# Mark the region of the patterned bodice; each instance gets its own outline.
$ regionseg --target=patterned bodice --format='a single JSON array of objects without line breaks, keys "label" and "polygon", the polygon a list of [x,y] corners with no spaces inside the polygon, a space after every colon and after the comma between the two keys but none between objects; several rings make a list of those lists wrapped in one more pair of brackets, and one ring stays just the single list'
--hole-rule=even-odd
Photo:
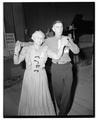
[{"label": "patterned bodice", "polygon": [[35,51],[37,50],[33,47],[35,46],[31,46],[27,49],[26,54],[25,60],[26,62],[26,66],[27,70],[29,68],[35,69],[33,70],[38,72],[40,69],[41,69],[45,67],[45,65],[47,58],[47,47],[45,46],[40,49],[41,50]]}]

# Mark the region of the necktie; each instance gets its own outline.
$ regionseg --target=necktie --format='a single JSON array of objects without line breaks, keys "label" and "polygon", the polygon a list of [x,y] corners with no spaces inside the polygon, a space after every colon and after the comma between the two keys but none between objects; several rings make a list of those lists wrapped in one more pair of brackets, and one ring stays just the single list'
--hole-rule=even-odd
[{"label": "necktie", "polygon": [[61,42],[59,38],[58,43],[58,50],[60,48]]}]

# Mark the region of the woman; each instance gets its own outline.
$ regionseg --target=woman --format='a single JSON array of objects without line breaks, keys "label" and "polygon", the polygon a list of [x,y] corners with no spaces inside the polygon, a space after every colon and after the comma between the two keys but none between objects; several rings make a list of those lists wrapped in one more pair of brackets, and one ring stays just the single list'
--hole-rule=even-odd
[{"label": "woman", "polygon": [[56,54],[49,50],[47,46],[45,46],[42,44],[44,41],[44,33],[40,31],[35,31],[32,36],[33,44],[29,46],[23,47],[21,51],[20,52],[21,46],[21,44],[18,40],[16,43],[14,57],[14,64],[18,64],[22,62],[25,58],[26,64],[26,69],[24,73],[23,83],[22,86],[22,90],[20,99],[18,115],[36,115],[34,116],[41,115],[56,115],[52,101],[49,90],[48,86],[47,77],[45,69],[45,64],[48,57],[55,59],[59,59],[62,54],[63,49],[65,42],[65,40],[62,44],[60,48],[58,53]]}]

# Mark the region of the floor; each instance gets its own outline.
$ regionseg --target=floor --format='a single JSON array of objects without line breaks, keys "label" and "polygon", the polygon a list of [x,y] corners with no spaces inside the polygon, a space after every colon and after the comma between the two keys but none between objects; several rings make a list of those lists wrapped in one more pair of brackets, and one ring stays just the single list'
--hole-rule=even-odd
[{"label": "floor", "polygon": [[[93,65],[91,64],[88,65],[78,64],[78,82],[75,94],[74,100],[70,111],[68,115],[70,116],[74,116],[74,115],[76,116],[81,115],[85,116],[86,115],[93,115],[93,101],[94,103],[93,98],[94,100],[93,93]],[[21,83],[22,83],[19,79],[18,82],[15,83],[11,86],[5,89],[4,90],[4,115],[7,116],[17,116],[18,106],[20,95],[21,87]]]},{"label": "floor", "polygon": [[79,66],[78,79],[79,81],[77,86],[75,95],[73,104],[70,111],[68,115],[83,115],[87,116],[85,115],[90,115],[92,116],[94,111],[93,109],[94,105],[93,107],[94,100],[92,99],[94,99],[94,95],[93,92],[94,94],[93,79],[93,70],[92,65],[87,65],[89,66]]}]

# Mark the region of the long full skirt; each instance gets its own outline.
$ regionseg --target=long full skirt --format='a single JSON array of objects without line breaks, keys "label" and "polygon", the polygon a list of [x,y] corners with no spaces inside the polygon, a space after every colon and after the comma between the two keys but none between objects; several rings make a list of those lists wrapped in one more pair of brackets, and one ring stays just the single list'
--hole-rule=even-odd
[{"label": "long full skirt", "polygon": [[34,70],[32,69],[26,69],[24,75],[22,86],[22,90],[21,93],[19,105],[18,114],[19,116],[23,115],[22,116],[28,115],[26,116],[40,116],[44,115],[42,116],[49,115],[47,116],[53,115],[51,116],[56,115],[55,112],[53,104],[49,90],[48,85],[47,77],[45,69],[41,70],[38,72],[34,72]]}]

